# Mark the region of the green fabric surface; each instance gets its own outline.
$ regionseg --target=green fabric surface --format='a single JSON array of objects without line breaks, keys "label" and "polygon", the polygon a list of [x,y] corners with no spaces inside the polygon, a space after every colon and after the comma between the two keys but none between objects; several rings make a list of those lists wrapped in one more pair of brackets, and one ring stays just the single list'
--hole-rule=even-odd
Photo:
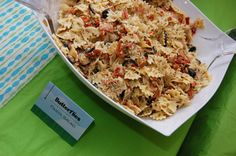
[{"label": "green fabric surface", "polygon": [[[234,57],[232,61],[224,79],[220,87],[214,96],[202,110],[198,113],[184,142],[180,150],[178,155],[181,156],[235,156],[236,154],[236,95],[236,71],[235,73],[236,65],[236,58]],[[236,12],[235,8],[236,4],[236,0],[225,0],[223,5],[222,2],[224,1],[208,0],[209,1],[201,0],[194,0],[195,4],[215,23],[224,31],[230,28],[236,28],[236,17],[235,19]]]},{"label": "green fabric surface", "polygon": [[48,114],[43,111],[36,105],[34,105],[31,110],[34,114],[38,116],[40,119],[52,129],[59,135],[68,143],[72,146],[76,144],[77,142],[77,140],[71,135],[61,126],[54,120],[49,116],[51,114]]},{"label": "green fabric surface", "polygon": [[[150,156],[154,155],[167,156],[172,156],[176,155],[191,125],[193,118],[180,127],[172,136],[166,137],[137,122],[121,113],[106,103],[98,97],[80,82],[57,55],[54,60],[43,70],[20,92],[4,108],[0,110],[0,156],[33,156],[58,156],[62,155],[70,156],[75,155],[88,156],[92,155],[100,156],[109,155],[116,156],[127,155]],[[76,145],[72,147],[61,138],[35,115],[30,110],[42,91],[49,81],[51,81],[66,94],[77,103],[95,119],[95,124],[92,125]],[[223,2],[219,0],[193,0],[223,31],[234,26],[231,20],[236,20],[228,11],[232,12],[234,11],[227,8],[232,8],[236,1],[234,0],[224,0],[225,6],[219,6]],[[229,93],[233,93],[233,76],[228,74],[226,78],[229,77],[230,85],[225,82],[229,87],[222,91],[222,86],[214,98],[214,102],[211,101],[209,104],[220,101],[229,101],[224,98],[229,98]],[[220,14],[219,9],[226,10]],[[234,70],[231,64],[231,73]],[[226,15],[228,20],[225,20]],[[199,144],[194,145],[199,147]]]},{"label": "green fabric surface", "polygon": [[236,72],[235,74],[236,59],[234,58],[227,73],[221,86],[217,92],[214,96],[209,102],[207,106],[206,106],[198,113],[190,130],[179,153],[180,156],[186,156],[184,155],[193,156],[236,156],[236,107],[235,103],[236,99],[236,86],[235,88],[236,80]]},{"label": "green fabric surface", "polygon": [[[153,156],[158,154],[167,156],[171,156],[177,153],[188,130],[192,120],[189,121],[170,137],[166,137],[137,122],[121,113],[103,101],[99,98],[80,82],[57,55],[56,58],[34,79],[20,92],[16,96],[7,106],[0,110],[0,156],[30,155],[39,156],[58,156],[63,155],[70,156],[78,155],[87,156],[94,155],[98,156],[111,155],[115,156],[126,155],[144,155]],[[42,91],[49,81],[51,81],[67,95],[77,103],[95,119],[95,124],[92,125],[76,145],[72,147],[61,138],[35,115],[30,110],[36,101]]]}]

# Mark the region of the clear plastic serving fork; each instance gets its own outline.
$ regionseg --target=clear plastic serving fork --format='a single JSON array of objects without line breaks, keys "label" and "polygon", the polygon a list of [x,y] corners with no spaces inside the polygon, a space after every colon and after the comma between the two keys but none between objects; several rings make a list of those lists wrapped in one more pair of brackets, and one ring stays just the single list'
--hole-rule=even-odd
[{"label": "clear plastic serving fork", "polygon": [[[210,63],[209,62],[208,69],[214,64],[214,63],[217,59],[223,57],[223,56],[232,55],[236,54],[236,42],[229,44],[227,44],[223,42],[221,42],[220,47],[220,53],[214,57]],[[225,35],[223,34],[219,35],[220,36],[209,38],[211,37],[201,37],[204,38],[206,40],[214,41],[218,40],[223,36]],[[228,32],[229,36],[233,38],[235,41],[236,39],[236,28],[234,29],[233,29],[229,31]]]},{"label": "clear plastic serving fork", "polygon": [[38,13],[44,16],[46,19],[48,23],[50,30],[52,34],[55,33],[54,27],[53,25],[53,21],[49,14],[42,8],[39,8],[42,6],[37,3],[41,1],[27,0],[14,0],[17,2],[29,8],[37,13]]},{"label": "clear plastic serving fork", "polygon": [[[42,1],[34,0],[14,0],[16,1],[27,7],[44,16],[46,19],[48,23],[52,34],[56,32],[55,31],[53,21],[49,14],[42,8],[40,8],[41,6],[37,4],[41,2]],[[217,59],[223,57],[223,56],[232,55],[236,54],[236,42],[232,44],[226,44],[222,42],[220,46],[220,53],[217,55],[215,55],[211,62],[209,64],[207,68],[209,69],[214,63]],[[221,39],[224,35],[223,33],[219,35],[214,37],[209,37],[201,36],[203,39],[211,41],[215,41]],[[232,29],[229,33],[233,33],[235,38],[236,38],[236,29]],[[148,0],[144,0],[148,3],[150,3],[150,1]]]},{"label": "clear plastic serving fork", "polygon": [[229,55],[233,55],[236,54],[236,43],[230,44],[231,45],[226,45],[223,43],[221,43],[221,53],[215,56],[208,66],[208,70],[216,60],[221,57]]}]

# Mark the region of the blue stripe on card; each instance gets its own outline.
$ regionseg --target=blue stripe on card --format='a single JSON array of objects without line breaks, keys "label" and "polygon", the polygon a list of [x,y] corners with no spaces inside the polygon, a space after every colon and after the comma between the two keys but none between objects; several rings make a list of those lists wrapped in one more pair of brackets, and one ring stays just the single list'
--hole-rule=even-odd
[{"label": "blue stripe on card", "polygon": [[[16,12],[11,18],[7,19],[6,19],[5,23],[1,24],[0,27],[1,28],[3,28],[5,26],[6,28],[6,25],[11,23],[13,20],[18,18],[19,16],[24,14],[27,10],[25,9],[20,10],[17,14]],[[0,16],[1,18],[1,13]],[[9,13],[9,12],[8,11],[8,13]],[[3,21],[2,20],[2,22],[3,22]]]},{"label": "blue stripe on card", "polygon": [[[3,17],[10,13],[15,9],[16,9],[20,6],[17,2],[12,8],[10,8],[4,12],[0,13],[0,17]],[[0,7],[1,7],[1,6],[0,5]],[[24,10],[25,10],[25,9],[24,8]]]},{"label": "blue stripe on card", "polygon": [[15,84],[11,86],[6,89],[4,93],[0,95],[0,103],[3,100],[4,96],[13,90],[13,88],[19,85],[20,81],[25,80],[23,79],[27,78],[27,75],[31,74],[36,68],[37,67],[46,59],[50,56],[48,55],[51,54],[55,53],[56,49],[54,47],[50,49],[49,52],[49,53],[44,54],[41,58],[41,59],[34,63],[34,65],[27,70],[25,74],[21,75],[19,79],[12,84]]},{"label": "blue stripe on card", "polygon": [[7,1],[2,4],[1,5],[0,7],[2,7],[6,5],[11,2],[13,1],[11,0],[5,0]]},{"label": "blue stripe on card", "polygon": [[[9,63],[7,67],[2,67],[4,68],[0,69],[0,75],[3,75],[6,71],[7,73],[7,69],[17,61],[24,55],[22,54],[28,53],[31,48],[32,48],[44,38],[46,37],[46,34],[45,33],[37,39],[36,38],[35,42],[31,43],[31,45],[23,50],[23,52],[17,55],[15,59]],[[15,77],[26,64],[34,57],[35,57],[36,54],[42,50],[46,49],[46,48],[48,45],[48,43],[43,45],[38,49],[38,51],[34,53],[34,55],[30,57],[26,62],[25,60],[25,63],[19,67],[14,71],[12,72],[10,76],[6,78],[3,82],[0,83],[0,88],[4,87],[5,84],[11,80],[11,78]]]},{"label": "blue stripe on card", "polygon": [[[29,28],[31,28],[38,22],[35,22],[31,24],[23,29],[23,31],[22,31],[11,39],[10,40],[6,45],[4,45],[2,49],[6,48],[7,46],[8,48],[8,45],[14,42],[25,33],[31,29]],[[10,49],[6,51],[6,54],[0,57],[0,62],[4,60],[5,58],[13,53],[13,50],[19,47],[19,45],[22,45],[20,44],[24,42],[20,41],[22,42],[15,45],[15,46]],[[36,32],[42,29],[40,27],[36,29]],[[0,39],[1,41],[1,36]]]},{"label": "blue stripe on card", "polygon": [[20,15],[23,15],[27,10],[24,8],[19,11],[20,12],[14,13],[14,14],[11,18],[7,19],[6,17],[6,21],[4,20],[1,21],[6,23],[1,24],[0,27],[1,28],[8,27],[7,23],[8,24],[14,24],[10,22],[12,22],[12,21],[20,17],[22,16]]},{"label": "blue stripe on card", "polygon": [[[6,43],[2,48],[2,49],[6,48],[9,44],[14,43],[21,35],[27,31],[29,31],[32,27],[33,26],[37,23],[38,23],[36,20],[35,22],[31,24],[26,27],[18,34],[17,34],[12,38],[11,39],[11,40]],[[3,40],[1,39],[7,36],[7,35],[13,31],[13,29],[16,29],[19,25],[16,24],[15,26],[11,26],[15,28],[10,28],[9,31],[5,31],[0,37],[0,40]],[[1,62],[1,57],[0,60]]]},{"label": "blue stripe on card", "polygon": [[40,25],[38,21],[35,17],[32,11],[16,2],[13,0],[0,0],[0,52],[0,108],[22,88],[28,81],[32,79],[35,74],[50,60],[55,56],[56,50],[47,37]]},{"label": "blue stripe on card", "polygon": [[[31,56],[27,61],[26,60],[24,64],[19,67],[11,74],[9,78],[16,76],[25,65],[31,60],[33,59],[31,58],[34,58],[37,54],[38,53],[43,50],[44,50],[48,47],[49,43],[46,43],[42,45],[37,51],[37,52],[34,53],[33,56]],[[0,71],[4,73],[5,73],[7,68],[4,68]],[[1,85],[0,87],[1,89]]]}]

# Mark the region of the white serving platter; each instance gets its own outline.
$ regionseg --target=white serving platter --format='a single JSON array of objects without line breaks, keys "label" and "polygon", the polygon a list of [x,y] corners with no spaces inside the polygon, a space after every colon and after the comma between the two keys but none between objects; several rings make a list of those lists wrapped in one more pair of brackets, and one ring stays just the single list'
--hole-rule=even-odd
[{"label": "white serving platter", "polygon": [[[92,91],[109,104],[128,116],[141,123],[166,136],[169,136],[195,114],[204,106],[205,106],[217,90],[221,83],[225,75],[229,65],[233,56],[231,55],[226,56],[222,57],[215,62],[211,67],[209,71],[210,75],[212,76],[212,80],[209,85],[200,91],[192,100],[190,105],[186,107],[180,109],[172,116],[164,120],[160,121],[156,121],[149,119],[143,119],[131,113],[124,108],[119,104],[115,102],[91,84],[87,79],[83,77],[81,73],[77,71],[74,67],[63,54],[57,46],[53,39],[49,30],[42,22],[42,16],[38,15],[40,22],[44,29],[47,33],[52,42],[58,50],[58,53],[66,64],[81,81]],[[186,13],[193,20],[197,18],[200,18],[204,20],[205,28],[197,31],[197,33],[194,37],[193,43],[197,48],[198,57],[203,63],[209,64],[215,56],[221,52],[220,46],[222,42],[225,44],[229,44],[234,43],[234,40],[229,37],[225,34],[210,21],[193,3],[188,0],[174,0],[174,3]],[[220,37],[215,40],[207,40],[203,38],[206,37],[215,38]],[[54,1],[54,3],[61,3],[58,1]],[[55,16],[55,10],[53,10]]]}]

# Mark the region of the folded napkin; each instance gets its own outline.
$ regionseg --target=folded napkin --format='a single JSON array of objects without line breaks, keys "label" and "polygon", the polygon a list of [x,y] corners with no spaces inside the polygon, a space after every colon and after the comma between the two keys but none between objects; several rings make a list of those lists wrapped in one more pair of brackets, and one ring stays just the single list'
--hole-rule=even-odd
[{"label": "folded napkin", "polygon": [[56,54],[56,50],[44,31],[41,27],[39,22],[35,16],[32,11],[16,2],[12,0],[1,0],[0,3],[0,108],[4,106],[11,98],[33,78]]}]

